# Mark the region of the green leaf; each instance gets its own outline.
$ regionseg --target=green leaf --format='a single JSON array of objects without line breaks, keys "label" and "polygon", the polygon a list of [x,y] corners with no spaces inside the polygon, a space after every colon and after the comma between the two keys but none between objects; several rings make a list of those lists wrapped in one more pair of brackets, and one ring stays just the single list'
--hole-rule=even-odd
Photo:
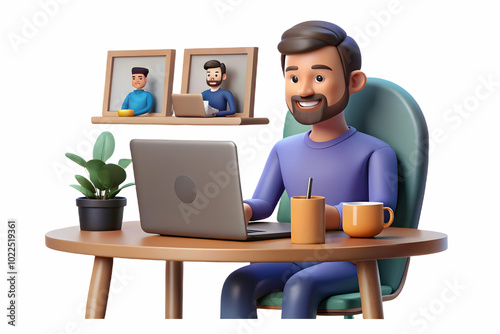
[{"label": "green leaf", "polygon": [[118,165],[125,169],[127,167],[131,164],[132,160],[130,159],[120,159],[118,163]]},{"label": "green leaf", "polygon": [[98,137],[94,146],[93,155],[93,159],[97,159],[101,160],[105,162],[111,157],[114,151],[115,147],[115,141],[113,136],[109,131],[105,131]]},{"label": "green leaf", "polygon": [[83,167],[87,166],[86,165],[86,161],[84,159],[77,155],[72,153],[66,153],[65,156],[79,165]]},{"label": "green leaf", "polygon": [[112,187],[112,184],[113,180],[111,172],[107,170],[102,169],[97,172],[97,176],[102,185],[103,189],[108,189]]},{"label": "green leaf", "polygon": [[76,180],[80,183],[79,184],[88,190],[92,193],[96,194],[96,190],[92,183],[86,178],[80,175],[75,175]]},{"label": "green leaf", "polygon": [[100,180],[103,184],[103,186],[106,185],[106,188],[111,188],[119,186],[123,182],[125,181],[127,175],[124,169],[118,165],[114,164],[107,164],[101,168],[98,175]]},{"label": "green leaf", "polygon": [[87,189],[79,185],[69,185],[79,191],[85,196],[88,198],[96,198],[95,194],[91,192]]},{"label": "green leaf", "polygon": [[108,196],[109,199],[114,198],[122,189],[135,185],[135,183],[131,182],[133,183],[128,183],[123,186],[120,188],[116,190],[111,192]]},{"label": "green leaf", "polygon": [[97,172],[106,164],[101,160],[93,159],[95,160],[89,160],[86,164],[86,168],[89,172]]},{"label": "green leaf", "polygon": [[96,188],[100,190],[104,190],[105,189],[102,184],[98,177],[98,173],[100,170],[105,164],[103,161],[99,160],[91,160],[86,163],[86,169],[88,170],[90,179]]}]

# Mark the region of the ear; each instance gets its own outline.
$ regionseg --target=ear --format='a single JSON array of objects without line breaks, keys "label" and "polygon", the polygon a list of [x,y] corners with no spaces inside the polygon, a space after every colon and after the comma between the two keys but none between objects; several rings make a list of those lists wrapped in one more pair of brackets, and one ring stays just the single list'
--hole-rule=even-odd
[{"label": "ear", "polygon": [[350,76],[349,91],[352,95],[352,93],[356,93],[362,90],[366,84],[367,79],[365,73],[359,70],[355,70],[353,71],[352,71]]},{"label": "ear", "polygon": [[223,74],[222,79],[222,80],[226,80],[227,75],[225,74]]}]

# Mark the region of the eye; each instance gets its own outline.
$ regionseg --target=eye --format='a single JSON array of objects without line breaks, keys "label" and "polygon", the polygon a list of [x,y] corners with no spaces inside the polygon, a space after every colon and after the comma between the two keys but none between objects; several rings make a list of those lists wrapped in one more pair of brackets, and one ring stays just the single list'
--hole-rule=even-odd
[{"label": "eye", "polygon": [[294,75],[294,76],[291,77],[291,82],[293,83],[297,83],[298,81],[298,77]]},{"label": "eye", "polygon": [[321,75],[316,75],[315,77],[315,81],[319,83],[323,82],[324,81],[324,77]]}]

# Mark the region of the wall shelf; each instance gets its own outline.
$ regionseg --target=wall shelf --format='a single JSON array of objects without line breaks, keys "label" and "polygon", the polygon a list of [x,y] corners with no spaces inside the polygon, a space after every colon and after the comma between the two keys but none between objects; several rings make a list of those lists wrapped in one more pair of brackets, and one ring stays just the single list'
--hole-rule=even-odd
[{"label": "wall shelf", "polygon": [[92,117],[91,122],[94,124],[140,124],[163,125],[211,125],[215,126],[224,125],[261,125],[270,123],[268,118],[255,118],[251,117],[247,118],[235,117],[214,117],[206,118],[184,117],[169,116],[159,117],[143,117],[139,116],[131,117],[119,117],[115,116],[103,117]]}]

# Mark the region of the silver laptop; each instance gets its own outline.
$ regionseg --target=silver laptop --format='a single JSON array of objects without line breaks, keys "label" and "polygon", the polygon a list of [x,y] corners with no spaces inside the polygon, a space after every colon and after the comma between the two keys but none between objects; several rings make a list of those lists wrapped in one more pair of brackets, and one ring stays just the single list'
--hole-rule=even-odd
[{"label": "silver laptop", "polygon": [[208,101],[203,100],[202,94],[172,94],[172,100],[174,113],[176,117],[212,117],[218,110],[213,108],[208,105]]},{"label": "silver laptop", "polygon": [[290,223],[258,222],[249,224],[248,229],[245,223],[240,183],[236,145],[229,141],[146,140],[134,139],[130,143],[141,224],[142,228],[145,232],[164,235],[236,240],[254,240],[290,237]]}]

